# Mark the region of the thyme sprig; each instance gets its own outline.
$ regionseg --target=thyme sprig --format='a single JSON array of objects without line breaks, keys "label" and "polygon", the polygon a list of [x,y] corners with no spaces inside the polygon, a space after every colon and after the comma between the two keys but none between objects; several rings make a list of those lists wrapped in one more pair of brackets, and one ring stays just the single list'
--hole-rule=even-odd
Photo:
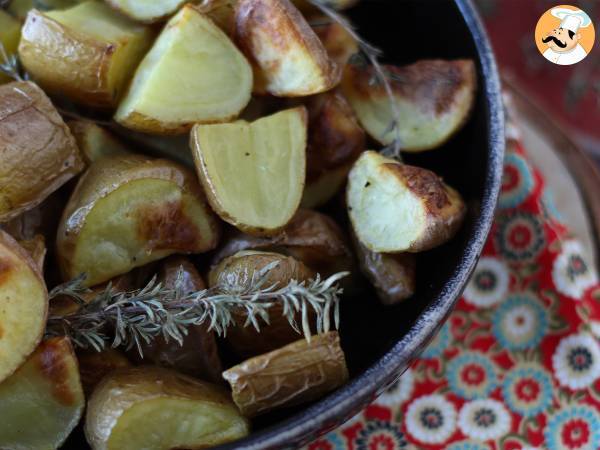
[{"label": "thyme sprig", "polygon": [[20,62],[16,54],[8,54],[2,42],[0,42],[0,72],[12,78],[17,81],[24,81],[28,79],[28,77],[26,73],[22,75],[22,70]]},{"label": "thyme sprig", "polygon": [[[359,35],[352,23],[344,16],[329,5],[327,0],[308,0],[331,20],[337,23],[344,28],[357,43],[359,50],[359,56],[365,59],[372,66],[375,73],[375,81],[381,83],[388,97],[390,107],[392,115],[391,121],[384,134],[385,135],[393,131],[395,135],[393,142],[380,151],[384,155],[401,161],[401,141],[399,125],[400,121],[400,112],[394,97],[389,72],[385,70],[380,61],[383,54],[382,50],[369,43]],[[353,61],[359,60],[354,57]]]},{"label": "thyme sprig", "polygon": [[[174,287],[168,288],[154,278],[142,289],[126,292],[116,292],[110,284],[100,293],[86,301],[82,294],[90,295],[91,291],[83,287],[84,275],[51,290],[50,299],[65,295],[81,305],[76,312],[62,316],[49,316],[46,333],[50,336],[68,335],[76,346],[102,351],[109,343],[113,347],[123,346],[129,349],[135,347],[143,358],[143,343],[148,344],[158,337],[162,337],[167,341],[173,339],[181,345],[189,327],[206,324],[219,335],[224,335],[230,326],[252,326],[260,332],[261,322],[269,324],[269,310],[276,305],[282,306],[282,314],[293,329],[302,334],[310,341],[311,331],[309,317],[312,312],[316,318],[316,331],[320,333],[330,331],[332,315],[335,328],[339,328],[339,297],[343,291],[336,283],[349,273],[341,272],[322,280],[319,275],[307,282],[290,281],[286,286],[279,288],[274,285],[266,286],[269,272],[276,266],[275,262],[254,273],[250,280],[243,282],[237,277],[232,277],[226,282],[213,288],[192,292],[184,292],[183,269],[179,270]],[[246,316],[245,324],[236,324],[236,317]],[[296,323],[299,315],[301,324]]]}]

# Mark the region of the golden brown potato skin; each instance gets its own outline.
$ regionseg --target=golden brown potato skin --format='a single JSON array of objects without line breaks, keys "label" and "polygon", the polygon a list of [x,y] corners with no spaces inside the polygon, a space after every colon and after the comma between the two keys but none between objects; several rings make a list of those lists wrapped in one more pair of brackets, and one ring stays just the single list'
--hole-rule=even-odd
[{"label": "golden brown potato skin", "polygon": [[253,417],[271,410],[296,405],[314,400],[344,384],[349,379],[343,351],[340,346],[338,332],[330,332],[312,337],[310,343],[303,339],[269,353],[248,360],[225,371],[222,376],[231,384],[234,401],[246,417]]},{"label": "golden brown potato skin", "polygon": [[33,82],[14,82],[0,86],[0,222],[5,222],[38,205],[52,193],[82,170],[84,166],[74,139],[61,117],[43,91]]},{"label": "golden brown potato skin", "polygon": [[331,59],[335,61],[341,67],[345,67],[351,56],[358,52],[359,48],[356,41],[343,26],[336,22],[333,22],[327,16],[321,16],[311,20],[311,24],[315,22],[332,22],[324,25],[313,26],[314,31],[321,40]]},{"label": "golden brown potato skin", "polygon": [[[151,363],[162,367],[171,368],[187,375],[215,383],[222,382],[221,374],[222,370],[222,365],[219,355],[215,336],[213,331],[208,331],[208,324],[188,328],[188,335],[184,336],[182,345],[173,339],[166,340],[161,337],[156,338],[149,344],[142,344],[143,358],[139,356],[137,349],[132,349],[130,356],[135,363]],[[180,256],[171,256],[165,260],[159,273],[159,280],[166,287],[171,289],[175,287],[178,272],[182,268],[183,282],[182,287],[186,293],[205,289],[206,286],[195,267],[187,258]]]},{"label": "golden brown potato skin", "polygon": [[[209,286],[213,287],[222,284],[228,284],[237,279],[244,286],[250,281],[254,273],[274,262],[279,262],[277,266],[269,271],[263,287],[268,287],[274,285],[278,288],[284,287],[293,279],[299,281],[309,280],[315,276],[315,272],[296,259],[275,253],[252,251],[243,251],[225,259],[210,271],[209,278]],[[257,332],[251,324],[244,328],[246,314],[242,311],[233,313],[237,325],[227,330],[227,340],[235,353],[242,357],[249,357],[270,351],[297,340],[300,336],[290,325],[283,315],[283,305],[275,305],[269,309],[269,318],[270,324],[260,323],[261,332]]]},{"label": "golden brown potato skin", "polygon": [[41,273],[43,273],[44,269],[44,264],[47,251],[44,236],[37,234],[32,239],[22,240],[18,241],[21,246],[29,253],[32,259],[35,263]]},{"label": "golden brown potato skin", "polygon": [[363,245],[359,240],[354,237],[353,242],[360,268],[362,272],[375,288],[379,299],[384,305],[393,305],[409,298],[414,294],[416,286],[416,258],[414,254],[407,253],[393,254],[377,253],[370,250]]},{"label": "golden brown potato skin", "polygon": [[132,366],[129,361],[119,350],[112,348],[107,348],[100,352],[93,350],[78,352],[79,369],[82,386],[86,396],[89,397],[98,383],[108,374],[115,370]]}]

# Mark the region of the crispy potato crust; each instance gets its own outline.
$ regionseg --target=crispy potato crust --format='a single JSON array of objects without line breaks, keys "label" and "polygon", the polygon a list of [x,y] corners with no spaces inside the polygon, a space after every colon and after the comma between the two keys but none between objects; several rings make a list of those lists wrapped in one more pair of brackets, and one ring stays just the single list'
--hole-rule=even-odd
[{"label": "crispy potato crust", "polygon": [[82,170],[84,166],[73,136],[48,98],[38,86],[31,82],[14,82],[0,86],[0,147],[2,151],[0,155],[0,222],[5,222],[38,205],[52,193]]},{"label": "crispy potato crust", "polygon": [[318,398],[344,384],[349,378],[348,372],[337,332],[312,336],[310,343],[303,339],[271,352],[248,360],[225,371],[222,376],[231,384],[234,401],[246,417],[253,417],[272,410],[304,403]]},{"label": "crispy potato crust", "polygon": [[90,396],[94,389],[103,378],[114,370],[130,367],[131,363],[119,350],[112,348],[107,348],[100,352],[93,350],[78,352],[79,369],[81,381],[86,397]]}]

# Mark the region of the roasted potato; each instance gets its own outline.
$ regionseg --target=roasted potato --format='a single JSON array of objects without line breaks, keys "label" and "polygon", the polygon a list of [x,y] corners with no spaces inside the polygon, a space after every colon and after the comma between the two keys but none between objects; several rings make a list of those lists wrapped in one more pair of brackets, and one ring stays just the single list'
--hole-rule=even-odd
[{"label": "roasted potato", "polygon": [[363,67],[350,65],[346,68],[342,84],[342,91],[354,109],[360,122],[370,136],[386,146],[390,144],[399,136],[402,150],[415,152],[433,149],[440,146],[461,129],[468,119],[474,103],[477,84],[475,66],[472,60],[423,60],[405,67],[385,66],[384,70],[388,72],[399,115],[399,122],[396,129],[392,129],[393,116],[389,99],[381,82],[373,82],[377,77],[372,67]]},{"label": "roasted potato", "polygon": [[249,424],[240,414],[227,392],[218,386],[203,382],[166,369],[147,366],[116,371],[104,378],[97,387],[89,400],[85,424],[86,437],[93,450],[113,450],[130,449],[167,450],[175,448],[203,449],[242,438],[249,433]]},{"label": "roasted potato", "polygon": [[76,102],[95,107],[109,108],[116,105],[134,70],[151,43],[152,34],[150,29],[132,22],[115,12],[103,2],[88,1],[69,9],[43,12],[34,9],[29,12],[22,30],[22,35],[19,46],[19,56],[24,67],[34,80],[47,92],[65,96]]},{"label": "roasted potato", "polygon": [[268,93],[281,97],[301,97],[326,91],[336,86],[341,79],[341,69],[329,56],[320,40],[294,5],[288,0],[238,0],[236,7],[236,17],[235,36],[239,46],[253,64],[255,71],[255,90],[260,93]]},{"label": "roasted potato", "polygon": [[353,240],[360,268],[362,272],[371,283],[375,289],[378,297],[382,304],[389,305],[396,304],[411,297],[414,294],[416,286],[416,258],[414,254],[408,253],[390,254],[373,252],[364,246],[358,239],[354,238]]},{"label": "roasted potato", "polygon": [[454,236],[462,224],[466,211],[465,205],[458,192],[446,184],[434,173],[422,168],[406,165],[385,157],[374,151],[367,151],[362,154],[353,167],[349,175],[347,190],[347,205],[354,232],[359,240],[371,251],[387,253],[420,252],[443,244]]},{"label": "roasted potato", "polygon": [[44,1],[36,0],[9,0],[7,8],[8,12],[15,17],[21,22],[25,20],[28,13],[31,10],[35,7],[45,9],[43,10],[65,9],[76,5],[82,2],[84,0],[42,0]]},{"label": "roasted potato", "polygon": [[3,106],[0,110],[0,192],[0,222],[6,222],[39,204],[53,192],[77,174],[84,168],[74,139],[58,113],[42,90],[32,82],[14,82],[0,86],[0,102]]},{"label": "roasted potato", "polygon": [[100,126],[93,122],[85,120],[72,120],[67,123],[76,141],[80,151],[85,161],[88,165],[101,158],[106,156],[117,155],[123,155],[129,153],[128,148],[117,139],[109,132]]},{"label": "roasted potato", "polygon": [[[19,21],[4,11],[0,9],[0,42],[7,56],[16,54],[20,36],[21,25]],[[0,72],[0,84],[13,80],[9,76]],[[0,64],[5,62],[2,54],[0,51]]]},{"label": "roasted potato", "polygon": [[107,348],[99,352],[95,350],[80,351],[77,356],[79,363],[79,370],[81,381],[86,397],[90,396],[94,389],[103,378],[114,370],[130,367],[131,363],[119,350],[112,348]]},{"label": "roasted potato", "polygon": [[[209,286],[239,284],[246,287],[260,270],[273,263],[278,262],[277,266],[268,272],[262,286],[266,288],[272,286],[276,288],[284,288],[291,280],[302,281],[307,281],[315,276],[315,272],[296,259],[276,253],[253,251],[242,251],[223,260],[209,272]],[[232,312],[237,325],[227,330],[227,339],[234,352],[243,357],[249,357],[270,351],[297,340],[300,335],[292,328],[283,314],[283,305],[275,305],[269,309],[269,324],[262,323],[259,332],[250,324],[246,324],[247,316],[244,311]]]},{"label": "roasted potato", "polygon": [[216,246],[219,236],[219,224],[206,202],[204,194],[193,173],[184,167],[170,161],[150,158],[132,154],[102,158],[91,166],[80,179],[64,211],[57,235],[57,250],[59,263],[65,279],[71,279],[82,273],[87,273],[86,285],[92,286],[155,260],[161,259],[173,253],[200,253],[210,250]]},{"label": "roasted potato", "polygon": [[55,449],[59,448],[80,420],[84,407],[85,401],[79,376],[77,361],[69,339],[65,337],[49,339],[41,343],[22,366],[11,376],[0,384],[0,449],[22,450]]},{"label": "roasted potato", "polygon": [[20,366],[39,343],[45,330],[48,304],[48,295],[45,283],[38,267],[29,254],[11,237],[5,232],[0,229],[0,383],[9,376]]},{"label": "roasted potato", "polygon": [[365,148],[366,137],[364,132],[358,123],[351,108],[343,97],[339,93],[330,92],[313,97],[308,103],[309,121],[308,133],[306,185],[301,205],[306,208],[313,208],[321,206],[326,203],[343,187],[348,173],[354,162]]},{"label": "roasted potato", "polygon": [[197,6],[200,11],[207,16],[225,32],[228,36],[233,36],[235,29],[235,7],[238,0],[201,0]]},{"label": "roasted potato", "polygon": [[[187,4],[170,20],[138,68],[127,94],[121,103],[115,115],[115,120],[127,128],[157,134],[182,134],[188,131],[194,123],[212,123],[232,120],[240,113],[250,100],[253,80],[251,67],[242,54],[231,41],[227,35],[193,5]],[[172,77],[177,73],[176,82]]]},{"label": "roasted potato", "polygon": [[[158,337],[148,344],[142,344],[143,359],[135,348],[131,350],[130,356],[133,361],[140,363],[152,364],[176,370],[181,373],[215,383],[221,383],[222,364],[218,352],[216,340],[213,331],[208,331],[208,325],[201,325],[188,328],[188,333],[181,344],[173,339],[166,340],[162,337]],[[185,293],[198,291],[207,288],[193,264],[186,258],[179,256],[173,256],[164,261],[158,278],[166,288],[176,288],[177,276],[180,270],[183,277],[181,287]]]},{"label": "roasted potato", "polygon": [[242,121],[226,124],[196,125],[191,132],[191,146],[198,174],[213,208],[222,219],[251,234],[264,235],[274,234],[286,225],[292,218],[299,206],[305,181],[307,120],[305,108],[301,107],[283,111],[250,123]]},{"label": "roasted potato", "polygon": [[106,0],[109,5],[134,20],[146,23],[151,23],[159,21],[169,16],[177,11],[187,0]]},{"label": "roasted potato", "polygon": [[349,378],[344,355],[337,331],[313,336],[310,343],[303,339],[271,352],[250,359],[225,371],[222,376],[231,384],[234,402],[246,417],[252,417],[275,409],[296,405],[314,400],[344,384]]},{"label": "roasted potato", "polygon": [[337,63],[339,67],[344,68],[350,59],[351,56],[359,52],[359,47],[357,42],[353,36],[341,25],[337,22],[334,22],[326,16],[322,16],[311,19],[310,23],[313,29],[323,44],[330,58]]},{"label": "roasted potato", "polygon": [[44,269],[44,264],[47,251],[45,240],[44,236],[38,234],[31,239],[17,241],[19,245],[28,252],[33,261],[40,272],[43,273]]}]

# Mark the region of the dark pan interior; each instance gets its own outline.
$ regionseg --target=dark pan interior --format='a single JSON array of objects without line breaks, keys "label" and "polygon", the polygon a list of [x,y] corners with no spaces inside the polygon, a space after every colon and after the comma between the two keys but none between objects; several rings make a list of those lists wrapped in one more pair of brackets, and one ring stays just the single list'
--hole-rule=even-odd
[{"label": "dark pan interior", "polygon": [[[495,65],[468,0],[364,0],[348,13],[360,34],[370,42],[383,50],[385,62],[402,65],[426,58],[472,58],[477,64],[479,84],[476,103],[471,119],[460,133],[438,150],[404,156],[407,163],[429,168],[439,174],[462,194],[470,208],[467,220],[457,237],[444,246],[418,255],[417,294],[407,302],[393,307],[382,307],[371,291],[358,298],[347,299],[342,305],[341,335],[352,378],[351,382],[330,396],[308,407],[300,407],[263,416],[253,423],[255,431],[248,439],[218,448],[294,448],[341,423],[367,404],[373,396],[396,378],[425,345],[441,324],[463,287],[483,245],[491,221],[500,179],[503,143],[503,123]],[[86,448],[80,435],[74,435],[63,448],[72,450]]]}]

